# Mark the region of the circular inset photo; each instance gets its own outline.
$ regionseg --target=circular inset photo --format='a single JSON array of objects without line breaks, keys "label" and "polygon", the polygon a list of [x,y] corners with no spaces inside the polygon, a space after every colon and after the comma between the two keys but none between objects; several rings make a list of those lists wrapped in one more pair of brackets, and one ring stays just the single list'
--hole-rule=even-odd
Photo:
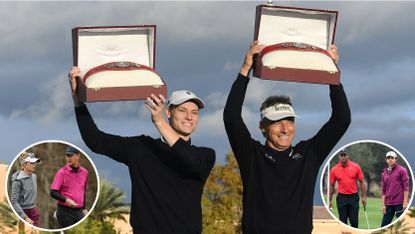
[{"label": "circular inset photo", "polygon": [[414,177],[411,167],[403,155],[395,148],[385,143],[372,140],[363,140],[350,143],[336,151],[325,165],[320,184],[320,192],[325,206],[333,217],[343,224],[356,229],[376,231],[386,228],[399,220],[408,209],[414,195],[413,186]]},{"label": "circular inset photo", "polygon": [[62,231],[70,228],[78,224],[86,218],[93,209],[98,199],[99,193],[99,179],[97,170],[91,159],[79,148],[67,142],[50,140],[35,143],[23,149],[15,158],[8,169],[6,177],[6,189],[7,199],[15,214],[25,223],[39,230],[46,231]]}]

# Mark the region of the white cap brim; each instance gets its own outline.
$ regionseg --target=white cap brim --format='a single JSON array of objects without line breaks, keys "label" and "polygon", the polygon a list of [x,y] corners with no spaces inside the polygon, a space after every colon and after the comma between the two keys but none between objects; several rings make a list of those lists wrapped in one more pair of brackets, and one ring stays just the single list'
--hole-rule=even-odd
[{"label": "white cap brim", "polygon": [[185,97],[183,98],[179,98],[169,102],[169,106],[172,105],[179,105],[188,101],[194,101],[196,103],[199,108],[200,109],[204,108],[204,102],[200,99],[197,97],[189,98]]},{"label": "white cap brim", "polygon": [[390,151],[386,153],[385,158],[390,157],[394,157],[395,159],[399,157],[397,155],[394,151]]},{"label": "white cap brim", "polygon": [[26,158],[22,161],[25,162],[35,163],[40,162],[40,159],[38,158],[31,157],[29,158],[30,157]]},{"label": "white cap brim", "polygon": [[261,119],[263,119],[265,118],[271,121],[276,121],[290,117],[299,118],[298,114],[297,116],[294,110],[290,105],[286,104],[278,104],[276,105],[275,105],[268,107],[261,111]]},{"label": "white cap brim", "polygon": [[181,90],[173,92],[169,99],[168,98],[167,106],[176,105],[180,105],[188,101],[194,101],[200,109],[204,108],[205,105],[202,99],[198,97],[193,93],[187,90]]}]

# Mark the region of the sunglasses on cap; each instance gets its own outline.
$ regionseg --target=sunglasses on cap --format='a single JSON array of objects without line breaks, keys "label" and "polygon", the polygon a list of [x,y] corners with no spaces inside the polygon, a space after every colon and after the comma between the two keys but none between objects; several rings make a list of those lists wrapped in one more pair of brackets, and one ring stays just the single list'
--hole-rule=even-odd
[{"label": "sunglasses on cap", "polygon": [[388,157],[385,158],[387,159],[394,159],[396,158],[392,156],[388,156]]}]

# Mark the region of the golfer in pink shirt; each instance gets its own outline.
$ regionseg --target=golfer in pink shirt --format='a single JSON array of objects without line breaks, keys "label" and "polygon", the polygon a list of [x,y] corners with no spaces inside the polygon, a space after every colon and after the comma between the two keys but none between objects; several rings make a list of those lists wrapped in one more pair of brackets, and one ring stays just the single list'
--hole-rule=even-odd
[{"label": "golfer in pink shirt", "polygon": [[73,225],[79,221],[87,214],[87,210],[85,208],[85,201],[88,179],[88,172],[84,167],[80,166],[79,159],[80,161],[80,153],[76,148],[69,146],[65,152],[67,164],[56,172],[51,188],[50,194],[52,198],[58,200],[57,218],[61,229]]}]

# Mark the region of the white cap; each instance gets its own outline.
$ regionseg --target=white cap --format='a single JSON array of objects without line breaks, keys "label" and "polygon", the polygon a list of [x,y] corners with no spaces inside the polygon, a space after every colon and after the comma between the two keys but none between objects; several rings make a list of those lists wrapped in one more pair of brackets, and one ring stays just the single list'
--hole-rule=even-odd
[{"label": "white cap", "polygon": [[397,154],[393,151],[388,151],[386,154],[385,158],[390,157],[394,157],[396,160],[398,158]]},{"label": "white cap", "polygon": [[298,117],[291,105],[278,103],[272,106],[270,106],[266,108],[261,111],[261,120],[265,118],[272,121],[277,121],[285,118],[292,117]]},{"label": "white cap", "polygon": [[200,110],[204,108],[204,103],[201,98],[198,97],[193,93],[187,90],[177,90],[179,91],[174,91],[169,98],[167,102],[167,105],[168,107],[172,105],[179,105],[185,102],[190,100],[195,101]]},{"label": "white cap", "polygon": [[21,164],[26,163],[24,162],[35,163],[40,162],[40,159],[35,157],[35,154],[33,153],[27,153],[27,156],[23,159],[21,159]]}]

